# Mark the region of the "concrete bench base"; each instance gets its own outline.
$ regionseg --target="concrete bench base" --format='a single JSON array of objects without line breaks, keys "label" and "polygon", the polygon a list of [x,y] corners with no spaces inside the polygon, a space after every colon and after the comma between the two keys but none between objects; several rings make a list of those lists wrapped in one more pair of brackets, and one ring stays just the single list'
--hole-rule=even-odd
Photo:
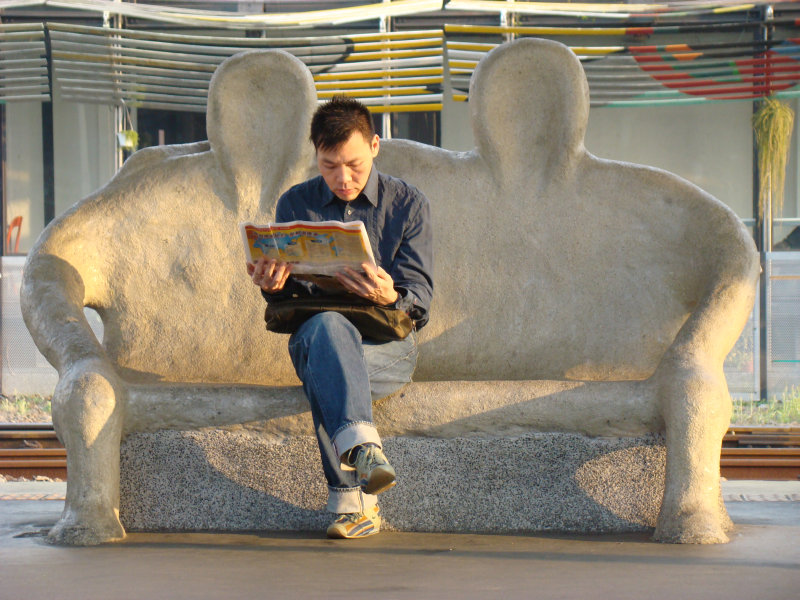
[{"label": "concrete bench base", "polygon": [[[398,473],[399,484],[380,498],[386,530],[441,532],[482,532],[493,533],[547,531],[612,533],[647,530],[655,526],[663,494],[666,453],[663,438],[654,435],[631,438],[594,438],[568,433],[532,433],[511,437],[467,437],[451,438],[399,437],[384,439],[386,451]],[[133,433],[124,440],[121,451],[121,521],[128,531],[191,530],[321,530],[331,517],[324,511],[326,490],[315,439],[310,436],[273,437],[241,428]]]}]

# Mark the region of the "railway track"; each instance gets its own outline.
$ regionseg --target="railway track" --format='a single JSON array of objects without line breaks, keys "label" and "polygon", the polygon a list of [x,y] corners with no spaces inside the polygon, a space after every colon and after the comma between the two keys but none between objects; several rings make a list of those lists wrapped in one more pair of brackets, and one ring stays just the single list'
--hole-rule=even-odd
[{"label": "railway track", "polygon": [[[729,479],[751,479],[796,480],[800,475],[800,427],[746,426],[729,428],[723,440],[721,456],[721,475]],[[66,480],[66,453],[50,424],[0,424],[0,475],[31,478],[38,475]]]},{"label": "railway track", "polygon": [[58,439],[51,424],[0,424],[0,474],[17,478],[21,477],[32,478],[36,476],[44,476],[66,480],[67,470],[66,451]]},{"label": "railway track", "polygon": [[754,426],[731,426],[723,439],[721,458],[721,475],[730,479],[797,480],[800,476],[800,427]]}]

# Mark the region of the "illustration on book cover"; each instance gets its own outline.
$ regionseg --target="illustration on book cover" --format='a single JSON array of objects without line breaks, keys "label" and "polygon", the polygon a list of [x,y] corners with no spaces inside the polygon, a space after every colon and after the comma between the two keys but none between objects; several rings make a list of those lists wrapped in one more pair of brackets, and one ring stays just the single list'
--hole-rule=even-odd
[{"label": "illustration on book cover", "polygon": [[248,261],[254,263],[263,256],[295,264],[292,272],[331,275],[345,266],[360,270],[360,265],[365,262],[376,264],[363,222],[359,221],[346,222],[332,221],[313,222],[307,221],[293,221],[285,223],[270,223],[262,225],[245,222],[239,225]]}]

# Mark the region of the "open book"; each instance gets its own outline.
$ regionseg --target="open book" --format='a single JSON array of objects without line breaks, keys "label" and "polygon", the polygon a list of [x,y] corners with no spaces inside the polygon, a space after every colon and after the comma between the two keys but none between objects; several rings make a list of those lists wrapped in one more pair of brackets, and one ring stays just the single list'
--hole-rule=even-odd
[{"label": "open book", "polygon": [[293,221],[282,223],[269,223],[265,225],[257,225],[250,222],[239,223],[240,230],[248,262],[254,263],[263,256],[295,264],[291,274],[299,279],[311,280],[327,288],[325,282],[346,265],[361,272],[361,264],[367,262],[376,265],[368,237],[362,221],[343,222],[339,221]]}]

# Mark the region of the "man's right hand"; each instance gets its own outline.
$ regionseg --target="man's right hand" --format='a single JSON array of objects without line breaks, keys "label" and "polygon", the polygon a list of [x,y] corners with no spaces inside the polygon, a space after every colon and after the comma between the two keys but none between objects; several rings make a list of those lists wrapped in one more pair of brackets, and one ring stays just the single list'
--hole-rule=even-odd
[{"label": "man's right hand", "polygon": [[292,264],[267,258],[262,256],[255,264],[247,262],[247,272],[251,277],[254,284],[259,286],[264,292],[271,293],[275,293],[282,290],[292,271]]}]

